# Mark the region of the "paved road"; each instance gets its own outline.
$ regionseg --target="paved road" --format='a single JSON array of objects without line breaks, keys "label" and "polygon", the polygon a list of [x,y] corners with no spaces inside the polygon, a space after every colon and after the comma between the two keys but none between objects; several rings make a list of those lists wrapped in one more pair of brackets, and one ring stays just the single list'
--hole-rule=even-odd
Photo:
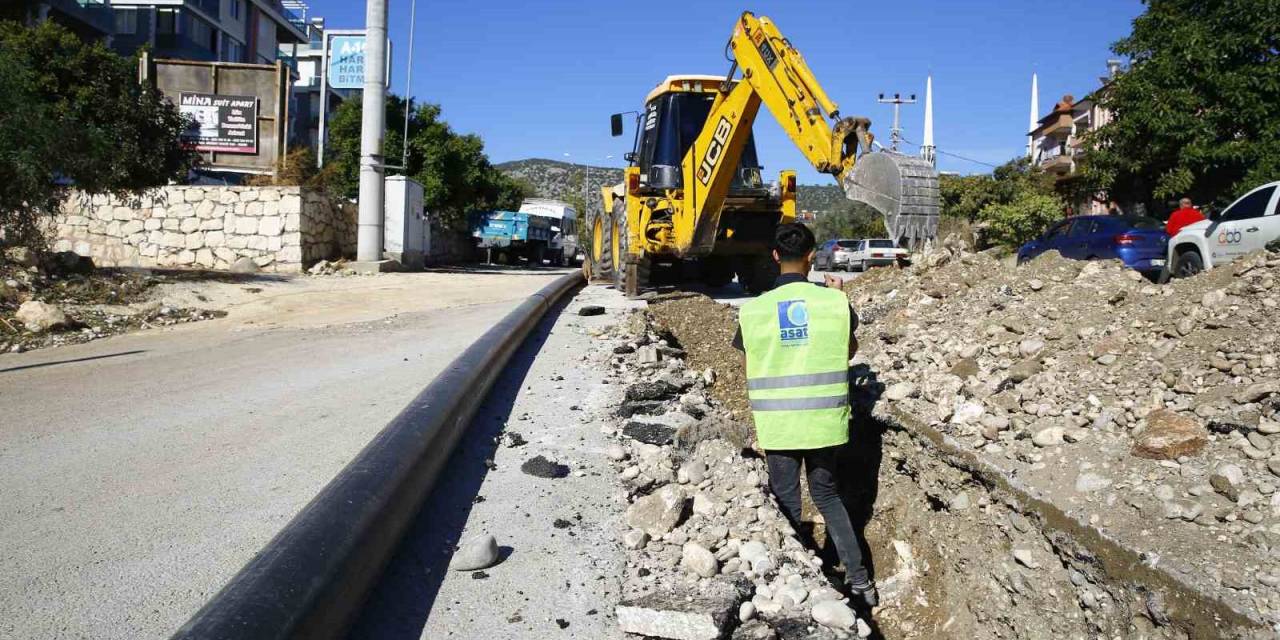
[{"label": "paved road", "polygon": [[[0,638],[162,638],[176,629],[258,550],[392,417],[458,353],[511,308],[558,273],[452,274],[404,274],[343,286],[343,305],[359,309],[360,323],[324,325],[329,296],[310,306],[305,293],[288,297],[289,306],[302,321],[264,330],[261,312],[253,325],[240,322],[236,316],[168,331],[148,331],[82,345],[0,357],[0,634]],[[349,319],[351,309],[335,308],[334,316]],[[419,296],[420,303],[405,302],[404,296]]]}]

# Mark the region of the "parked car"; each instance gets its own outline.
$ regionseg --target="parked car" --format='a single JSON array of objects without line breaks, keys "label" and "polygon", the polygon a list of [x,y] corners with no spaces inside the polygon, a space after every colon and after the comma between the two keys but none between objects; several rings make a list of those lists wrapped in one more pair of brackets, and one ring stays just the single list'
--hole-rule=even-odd
[{"label": "parked car", "polygon": [[841,269],[848,270],[850,257],[854,249],[863,241],[850,239],[838,239],[826,241],[818,247],[814,260],[814,269],[830,271]]},{"label": "parked car", "polygon": [[1049,250],[1056,250],[1064,257],[1078,260],[1119,259],[1127,267],[1144,272],[1159,273],[1166,265],[1166,247],[1169,240],[1162,223],[1157,219],[1141,216],[1104,216],[1074,216],[1054,224],[1040,237],[1024,244],[1017,252],[1018,264],[1026,262]]},{"label": "parked car", "polygon": [[1167,258],[1171,274],[1176,277],[1186,277],[1230,262],[1248,253],[1261,249],[1280,238],[1280,181],[1260,186],[1242,196],[1218,214],[1214,214],[1208,219],[1185,226],[1168,242]]}]

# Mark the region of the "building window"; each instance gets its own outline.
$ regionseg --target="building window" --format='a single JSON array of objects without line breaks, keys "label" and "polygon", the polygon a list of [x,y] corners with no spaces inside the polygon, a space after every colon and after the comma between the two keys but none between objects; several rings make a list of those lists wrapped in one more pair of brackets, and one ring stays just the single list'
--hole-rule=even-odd
[{"label": "building window", "polygon": [[137,33],[137,17],[138,11],[135,9],[121,9],[115,11],[115,33],[122,35],[133,35]]},{"label": "building window", "polygon": [[189,27],[186,31],[189,38],[198,45],[210,51],[216,51],[216,31],[208,22],[188,12],[184,17],[187,19],[187,26]]},{"label": "building window", "polygon": [[230,37],[224,36],[223,42],[224,46],[224,61],[233,62],[244,62],[246,46]]},{"label": "building window", "polygon": [[177,14],[176,10],[170,9],[156,9],[156,33],[164,35],[177,33]]},{"label": "building window", "polygon": [[238,20],[242,20],[244,8],[243,5],[243,0],[229,0],[229,13],[232,18]]}]

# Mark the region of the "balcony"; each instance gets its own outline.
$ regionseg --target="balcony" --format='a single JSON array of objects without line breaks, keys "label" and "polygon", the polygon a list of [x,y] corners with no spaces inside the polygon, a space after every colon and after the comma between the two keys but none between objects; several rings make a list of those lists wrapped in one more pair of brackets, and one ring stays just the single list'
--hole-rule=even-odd
[{"label": "balcony", "polygon": [[1039,167],[1046,172],[1064,176],[1073,171],[1075,150],[1064,144],[1042,149],[1039,158]]},{"label": "balcony", "polygon": [[1073,119],[1070,113],[1063,113],[1052,116],[1041,124],[1040,131],[1042,136],[1064,139],[1071,134],[1073,126]]}]

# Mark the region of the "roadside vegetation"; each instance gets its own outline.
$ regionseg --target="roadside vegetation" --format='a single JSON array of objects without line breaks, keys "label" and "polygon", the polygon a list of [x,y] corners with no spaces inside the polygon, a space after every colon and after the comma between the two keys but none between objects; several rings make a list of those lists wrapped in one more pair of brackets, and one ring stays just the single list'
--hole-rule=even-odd
[{"label": "roadside vegetation", "polygon": [[[442,118],[440,106],[433,104],[415,105],[410,115],[408,131],[408,163],[402,173],[424,185],[426,209],[446,227],[455,228],[465,225],[465,216],[468,211],[479,209],[518,209],[528,190],[528,185],[496,169],[485,154],[483,140],[476,134],[459,134]],[[320,178],[328,188],[338,195],[354,198],[358,193],[362,106],[358,100],[348,100],[339,107],[329,122],[326,165]],[[406,105],[402,97],[391,95],[386,104],[387,129],[383,149],[387,164],[399,165],[404,147],[403,125]]]},{"label": "roadside vegetation", "polygon": [[1101,105],[1111,110],[1115,119],[1086,138],[1085,172],[1087,188],[1108,193],[1125,201],[1147,203],[1149,210],[1161,210],[1166,203],[1188,195],[1194,202],[1224,205],[1253,188],[1280,176],[1280,5],[1275,0],[1149,0],[1147,11],[1134,21],[1131,35],[1113,44],[1113,51],[1132,62],[1100,95]]},{"label": "roadside vegetation", "polygon": [[41,224],[60,207],[72,187],[90,194],[110,193],[122,196],[184,178],[196,158],[178,143],[184,124],[176,109],[158,93],[137,83],[137,59],[121,57],[99,43],[86,43],[60,25],[47,21],[32,29],[14,22],[0,22],[0,160],[0,225],[4,244],[46,249],[48,226]]},{"label": "roadside vegetation", "polygon": [[882,215],[864,202],[850,202],[846,200],[841,208],[819,215],[813,225],[813,231],[819,243],[834,239],[854,239],[887,237],[887,233]]}]

